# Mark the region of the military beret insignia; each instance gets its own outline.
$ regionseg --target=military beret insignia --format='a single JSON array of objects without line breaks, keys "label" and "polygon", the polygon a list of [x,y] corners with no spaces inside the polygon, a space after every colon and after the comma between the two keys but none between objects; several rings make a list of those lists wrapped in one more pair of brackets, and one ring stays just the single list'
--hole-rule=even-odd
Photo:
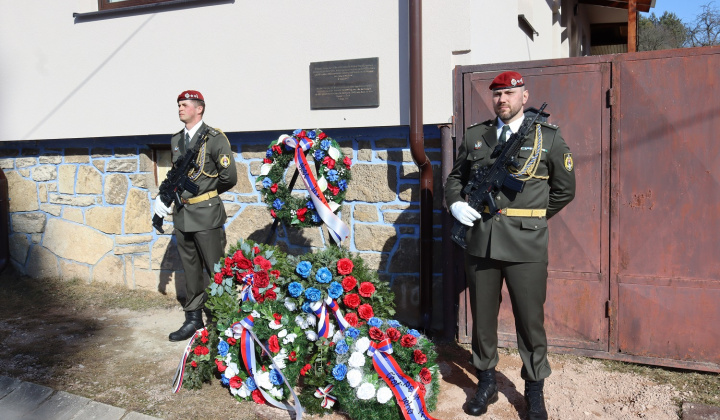
[{"label": "military beret insignia", "polygon": [[565,153],[563,156],[564,167],[568,172],[572,172],[574,165],[571,153]]},{"label": "military beret insignia", "polygon": [[230,159],[228,155],[224,154],[222,156],[221,154],[219,161],[220,165],[224,168],[228,168],[230,165]]}]

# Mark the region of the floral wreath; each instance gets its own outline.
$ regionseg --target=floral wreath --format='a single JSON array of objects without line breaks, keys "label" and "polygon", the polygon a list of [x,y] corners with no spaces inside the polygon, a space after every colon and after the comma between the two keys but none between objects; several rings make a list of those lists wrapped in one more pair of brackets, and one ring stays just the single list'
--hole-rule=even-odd
[{"label": "floral wreath", "polygon": [[290,146],[294,144],[306,154],[313,157],[317,181],[312,174],[301,174],[322,197],[318,199],[325,201],[331,213],[335,213],[339,210],[347,192],[348,182],[351,178],[351,158],[344,155],[338,143],[320,130],[303,130],[299,129],[294,131],[292,136],[283,135],[269,144],[258,179],[262,186],[261,192],[264,202],[268,205],[272,217],[284,223],[299,227],[322,226],[324,218],[317,207],[317,202],[308,194],[303,197],[294,196],[285,181],[285,174],[290,162],[297,159],[296,147]]}]

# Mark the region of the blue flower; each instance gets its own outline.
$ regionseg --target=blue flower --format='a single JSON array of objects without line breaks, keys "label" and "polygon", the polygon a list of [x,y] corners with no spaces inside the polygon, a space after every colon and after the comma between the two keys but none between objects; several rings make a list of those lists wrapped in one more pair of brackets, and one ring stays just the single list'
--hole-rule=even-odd
[{"label": "blue flower", "polygon": [[296,298],[300,296],[304,290],[302,285],[300,283],[296,282],[291,282],[288,286],[288,293],[289,293],[291,297]]},{"label": "blue flower", "polygon": [[301,307],[301,309],[303,312],[311,314],[314,313],[311,308],[309,302],[304,302]]},{"label": "blue flower", "polygon": [[284,205],[285,204],[281,199],[277,198],[276,198],[273,203],[273,207],[278,210],[280,210]]},{"label": "blue flower", "polygon": [[303,130],[301,129],[297,129],[293,131],[293,136],[296,136],[300,134]]},{"label": "blue flower", "polygon": [[318,282],[323,283],[329,283],[332,279],[332,274],[328,268],[324,267],[321,267],[317,272],[315,278]]},{"label": "blue flower", "polygon": [[344,380],[345,377],[347,373],[347,367],[343,364],[339,364],[334,367],[332,371],[333,376],[336,380],[340,381]]},{"label": "blue flower", "polygon": [[317,149],[314,153],[314,159],[319,162],[322,161],[325,156],[325,152],[323,150],[319,149]]},{"label": "blue flower", "polygon": [[314,302],[318,301],[322,298],[322,294],[321,291],[315,288],[309,287],[311,288],[306,289],[305,292],[305,296],[310,302]]},{"label": "blue flower", "polygon": [[282,374],[275,369],[270,370],[269,378],[270,382],[275,385],[280,385],[283,383],[283,379]]},{"label": "blue flower", "polygon": [[416,330],[414,329],[409,329],[407,333],[414,336],[415,338],[420,337],[421,334]]},{"label": "blue flower", "polygon": [[272,149],[268,149],[266,152],[266,158],[271,158],[273,155],[273,151]]},{"label": "blue flower", "polygon": [[323,150],[328,150],[332,144],[330,140],[322,140],[320,145]]},{"label": "blue flower", "polygon": [[226,356],[229,349],[229,344],[225,341],[221,340],[217,346],[218,350],[218,354],[223,357],[225,357]]},{"label": "blue flower", "polygon": [[337,299],[338,298],[342,295],[344,290],[341,284],[337,282],[333,281],[330,285],[328,289],[328,296],[333,299]]},{"label": "blue flower", "polygon": [[342,178],[339,182],[338,180],[338,186],[341,191],[345,191],[347,188],[347,181],[343,179]]},{"label": "blue flower", "polygon": [[359,330],[353,327],[350,327],[345,330],[345,335],[350,338],[354,339],[358,337],[360,332],[359,331]]},{"label": "blue flower", "polygon": [[311,210],[315,209],[314,202],[313,204],[312,200],[308,200],[306,204],[306,207],[310,210]]},{"label": "blue flower", "polygon": [[400,322],[396,320],[388,320],[387,323],[390,327],[395,328],[397,328],[401,326]]},{"label": "blue flower", "polygon": [[262,184],[263,188],[267,188],[271,187],[273,183],[271,179],[269,177],[265,177],[262,181]]},{"label": "blue flower", "polygon": [[338,174],[337,170],[333,169],[332,169],[327,172],[327,179],[332,182],[336,182],[338,179]]},{"label": "blue flower", "polygon": [[310,139],[314,139],[316,136],[316,132],[314,130],[310,130],[306,132],[307,137]]},{"label": "blue flower", "polygon": [[244,382],[247,387],[249,391],[253,391],[257,389],[256,382],[255,384],[254,378],[250,377],[248,377]]},{"label": "blue flower", "polygon": [[320,221],[319,215],[314,211],[311,214],[311,218],[313,222],[317,222],[316,223]]},{"label": "blue flower", "polygon": [[312,268],[312,264],[310,262],[306,261],[302,261],[296,265],[296,271],[301,277],[306,278],[308,277]]},{"label": "blue flower", "polygon": [[221,383],[224,385],[229,385],[229,378],[228,378],[223,375],[221,378]]},{"label": "blue flower", "polygon": [[340,339],[337,343],[335,347],[335,352],[342,355],[347,353],[349,349],[348,345],[344,339]]},{"label": "blue flower", "polygon": [[382,325],[382,321],[378,318],[376,317],[372,317],[368,320],[367,324],[372,327],[378,327],[378,328]]}]

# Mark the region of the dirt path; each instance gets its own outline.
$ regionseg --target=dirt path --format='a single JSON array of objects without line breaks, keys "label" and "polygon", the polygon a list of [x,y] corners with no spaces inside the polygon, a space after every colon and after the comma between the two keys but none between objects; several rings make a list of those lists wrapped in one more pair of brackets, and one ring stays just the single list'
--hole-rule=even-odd
[{"label": "dirt path", "polygon": [[[69,313],[46,311],[31,317],[21,313],[0,318],[0,336],[5,352],[0,358],[0,374],[46,385],[127,409],[167,419],[210,418],[239,419],[289,419],[288,414],[249,402],[239,403],[232,399],[225,388],[215,382],[198,391],[183,390],[177,394],[171,393],[171,382],[185,343],[172,343],[167,340],[167,334],[177,328],[182,318],[180,308],[136,311],[91,309]],[[546,397],[550,417],[556,419],[645,419],[661,420],[678,418],[678,407],[672,400],[682,395],[670,385],[658,385],[640,375],[605,371],[599,361],[559,355],[550,355],[554,374],[546,382]],[[436,419],[469,419],[474,418],[463,413],[462,408],[475,389],[475,381],[468,361],[470,352],[458,346],[445,346],[440,350],[441,394],[437,410],[433,414]],[[512,351],[502,351],[499,368],[500,399],[482,419],[520,419],[525,417],[525,406],[522,395],[523,383],[519,375],[521,364],[519,357]],[[343,415],[323,416],[327,420],[341,420]]]}]

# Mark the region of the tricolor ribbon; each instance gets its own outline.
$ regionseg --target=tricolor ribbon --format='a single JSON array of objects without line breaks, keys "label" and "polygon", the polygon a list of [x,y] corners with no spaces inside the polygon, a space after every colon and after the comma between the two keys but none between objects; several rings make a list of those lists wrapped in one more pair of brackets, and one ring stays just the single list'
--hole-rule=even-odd
[{"label": "tricolor ribbon", "polygon": [[337,398],[329,394],[334,387],[331,383],[324,388],[317,388],[314,394],[315,398],[322,398],[321,407],[328,409],[332,408],[337,400]]},{"label": "tricolor ribbon", "polygon": [[315,178],[311,171],[305,156],[305,152],[314,146],[312,140],[305,137],[298,140],[291,136],[282,136],[280,140],[286,145],[295,150],[294,157],[295,164],[308,191],[318,214],[323,221],[328,226],[328,230],[333,237],[335,242],[339,243],[349,236],[349,227],[333,212],[319,187]]},{"label": "tricolor ribbon", "polygon": [[257,337],[252,330],[254,326],[254,317],[250,315],[241,321],[232,324],[231,328],[235,334],[238,330],[241,332],[240,351],[244,365],[250,377],[254,378],[257,368],[254,344],[253,341],[259,345],[263,351],[269,355],[271,364],[276,371],[280,374],[285,384],[288,388],[295,402],[294,407],[276,400],[258,385],[257,388],[268,403],[276,407],[295,413],[295,420],[301,420],[304,409],[301,405],[298,397],[280,369],[275,363],[272,357],[272,354]]},{"label": "tricolor ribbon", "polygon": [[240,301],[246,301],[255,302],[255,300],[252,292],[252,288],[254,285],[254,273],[249,273],[244,275],[240,281],[243,285],[240,294]]},{"label": "tricolor ribbon", "polygon": [[197,337],[201,336],[203,331],[207,331],[205,327],[196,331],[189,341],[184,351],[179,364],[176,370],[173,381],[173,392],[178,393],[182,386],[182,385],[187,359],[190,354],[192,347],[192,345]]},{"label": "tricolor ribbon", "polygon": [[318,336],[326,338],[329,336],[330,325],[329,321],[330,315],[327,309],[329,308],[335,316],[341,331],[345,331],[349,327],[349,323],[345,320],[337,302],[329,297],[324,298],[326,299],[314,302],[310,304],[310,307],[319,318],[318,325]]},{"label": "tricolor ribbon", "polygon": [[392,356],[392,346],[389,339],[386,338],[379,343],[371,342],[367,352],[368,356],[372,357],[374,367],[379,376],[384,380],[394,394],[397,401],[406,420],[436,420],[429,415],[423,396],[418,392],[420,384],[416,382],[405,374]]}]

